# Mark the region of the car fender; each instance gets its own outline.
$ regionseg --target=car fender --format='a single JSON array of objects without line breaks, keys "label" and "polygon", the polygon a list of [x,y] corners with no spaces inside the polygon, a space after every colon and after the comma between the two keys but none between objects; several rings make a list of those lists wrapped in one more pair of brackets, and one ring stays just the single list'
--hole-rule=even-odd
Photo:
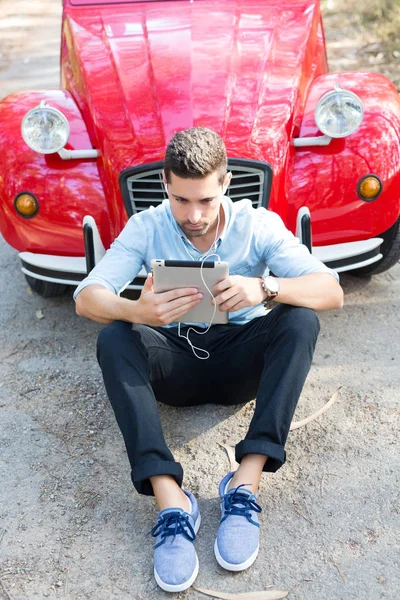
[{"label": "car fender", "polygon": [[[315,123],[314,113],[318,100],[336,84],[357,94],[364,105],[364,118],[359,128],[346,138],[334,139],[326,146],[316,146],[296,147],[293,174],[291,179],[290,196],[287,224],[294,232],[298,211],[303,206],[308,207],[311,213],[313,244],[318,245],[365,240],[383,233],[395,223],[400,213],[400,98],[393,84],[384,76],[371,73],[341,73],[320,76],[315,80],[308,96],[299,133],[300,139],[321,135]],[[380,195],[373,201],[365,201],[358,196],[357,187],[361,177],[373,173],[380,178],[383,187]]]},{"label": "car fender", "polygon": [[[88,214],[95,219],[104,245],[108,247],[111,242],[112,228],[97,165],[98,159],[63,160],[57,153],[45,155],[37,153],[27,146],[21,135],[21,122],[26,113],[44,99],[47,104],[60,110],[69,120],[71,133],[65,148],[69,150],[81,150],[93,148],[80,113],[70,93],[61,90],[11,94],[0,102],[0,154],[2,158],[0,168],[0,231],[7,242],[19,251],[40,252],[56,255],[80,256],[84,255],[82,224],[84,216]],[[39,204],[39,211],[34,217],[26,218],[17,213],[14,203],[16,196],[23,192],[29,192],[35,195]]]}]

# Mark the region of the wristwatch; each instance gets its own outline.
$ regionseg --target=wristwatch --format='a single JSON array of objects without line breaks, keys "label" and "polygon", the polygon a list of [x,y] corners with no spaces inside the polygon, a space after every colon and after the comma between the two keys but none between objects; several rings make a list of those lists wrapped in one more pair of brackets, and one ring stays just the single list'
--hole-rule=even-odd
[{"label": "wristwatch", "polygon": [[277,297],[279,293],[280,287],[279,281],[275,278],[271,276],[261,277],[261,285],[263,290],[266,294],[266,297],[263,302],[264,306],[265,306],[267,302],[273,300]]}]

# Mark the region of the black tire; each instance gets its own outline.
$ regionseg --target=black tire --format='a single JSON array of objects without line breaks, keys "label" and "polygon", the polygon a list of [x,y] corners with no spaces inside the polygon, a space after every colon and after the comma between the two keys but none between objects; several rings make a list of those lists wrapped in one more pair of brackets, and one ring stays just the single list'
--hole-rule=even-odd
[{"label": "black tire", "polygon": [[27,275],[24,275],[29,285],[34,292],[43,297],[46,298],[61,296],[65,293],[69,286],[68,285],[51,282],[37,279]]},{"label": "black tire", "polygon": [[379,252],[383,255],[383,258],[373,264],[354,270],[348,272],[351,274],[357,276],[369,276],[381,273],[387,270],[396,264],[400,259],[400,217],[392,227],[382,234],[377,236],[384,239]]}]

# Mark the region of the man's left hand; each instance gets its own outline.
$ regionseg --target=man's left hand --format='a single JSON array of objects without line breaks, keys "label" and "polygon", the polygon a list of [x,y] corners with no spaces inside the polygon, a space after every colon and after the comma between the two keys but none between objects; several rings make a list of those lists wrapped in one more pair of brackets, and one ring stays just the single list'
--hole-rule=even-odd
[{"label": "man's left hand", "polygon": [[265,298],[265,293],[262,288],[260,278],[255,278],[245,277],[238,275],[228,277],[214,286],[213,291],[215,298],[215,302],[221,311],[235,312],[246,307],[254,306],[260,304]]}]

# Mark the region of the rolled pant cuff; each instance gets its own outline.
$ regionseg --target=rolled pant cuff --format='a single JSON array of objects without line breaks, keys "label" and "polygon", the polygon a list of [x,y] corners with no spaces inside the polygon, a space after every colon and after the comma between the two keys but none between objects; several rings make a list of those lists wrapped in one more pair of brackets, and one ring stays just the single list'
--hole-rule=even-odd
[{"label": "rolled pant cuff", "polygon": [[267,456],[268,458],[263,468],[263,472],[275,472],[286,462],[286,453],[283,446],[275,443],[263,440],[249,440],[245,439],[235,446],[235,457],[237,462],[240,463],[244,455],[251,454],[258,454]]},{"label": "rolled pant cuff", "polygon": [[156,460],[154,461],[150,461],[134,468],[131,473],[131,476],[133,484],[138,493],[143,495],[154,496],[153,488],[149,479],[151,477],[159,475],[171,475],[180,487],[182,486],[183,474],[182,466],[178,462],[168,461]]}]

